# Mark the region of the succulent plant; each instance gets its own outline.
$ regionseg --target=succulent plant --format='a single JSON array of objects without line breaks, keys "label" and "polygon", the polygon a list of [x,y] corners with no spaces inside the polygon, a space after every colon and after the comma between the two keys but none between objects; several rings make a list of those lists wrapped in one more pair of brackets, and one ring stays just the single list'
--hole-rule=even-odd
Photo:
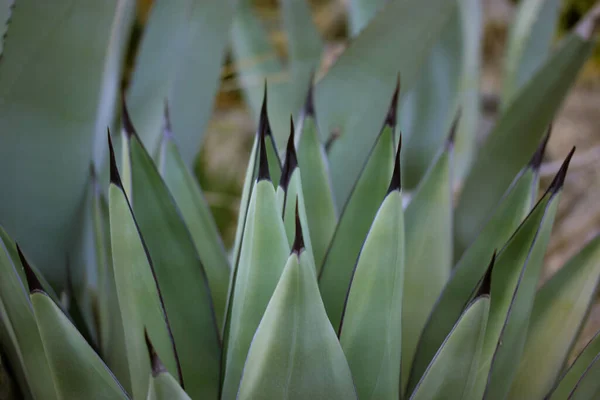
[{"label": "succulent plant", "polygon": [[[321,51],[318,34],[300,35],[312,26],[308,9],[303,1],[282,2],[290,31],[291,83],[266,85],[259,103],[247,70],[240,72],[248,101],[259,117],[246,174],[233,249],[225,249],[201,189],[188,166],[199,138],[189,133],[206,115],[195,115],[189,101],[203,78],[186,85],[195,61],[197,40],[222,55],[226,40],[203,37],[231,26],[235,59],[258,54],[265,44],[246,0],[234,7],[227,2],[156,2],[141,43],[131,85],[115,113],[115,72],[131,12],[132,2],[60,2],[58,9],[46,9],[52,20],[39,28],[48,31],[64,12],[79,16],[101,9],[93,25],[111,43],[102,72],[90,57],[90,92],[100,77],[106,81],[99,96],[49,99],[55,90],[26,102],[24,96],[43,82],[25,56],[50,61],[59,82],[69,82],[53,57],[83,45],[84,33],[72,43],[73,19],[55,28],[52,56],[30,50],[35,41],[22,32],[45,14],[34,0],[22,0],[13,8],[0,69],[0,127],[8,132],[6,162],[16,162],[22,143],[12,134],[30,135],[29,129],[45,127],[64,146],[82,126],[94,127],[97,154],[68,154],[66,176],[81,178],[81,160],[92,164],[85,184],[63,184],[53,199],[71,199],[57,213],[18,225],[26,207],[3,198],[0,214],[12,228],[0,228],[0,344],[2,393],[29,399],[310,399],[595,399],[600,391],[600,334],[596,335],[571,364],[567,362],[592,304],[600,279],[600,236],[591,240],[553,276],[540,285],[541,271],[574,147],[544,192],[538,195],[538,173],[550,135],[552,119],[593,46],[594,9],[547,58],[522,49],[549,33],[535,24],[522,41],[513,40],[500,116],[481,146],[474,152],[478,101],[469,81],[478,70],[475,29],[479,19],[477,1],[408,0],[383,3],[354,0],[352,22],[356,37],[323,78],[312,77],[314,56]],[[74,215],[76,185],[87,188],[77,219],[82,234],[74,239],[59,236],[71,228],[52,230],[60,216]],[[69,104],[84,115],[99,106],[94,124],[63,124],[60,111]],[[55,261],[68,242],[76,249],[67,253],[66,281],[57,285]],[[20,200],[29,184],[1,175],[12,196]],[[529,24],[541,15],[540,7],[524,7],[517,24]],[[407,51],[423,35],[410,60],[389,51],[393,43]],[[451,65],[438,86],[435,64],[447,59]],[[173,67],[165,54],[185,55],[189,62]],[[253,71],[265,73],[277,66],[259,64]],[[459,58],[451,51],[459,38],[462,46]],[[98,57],[101,39],[87,50]],[[161,69],[169,78],[157,82],[156,71]],[[39,159],[26,172],[45,168]],[[50,262],[39,257],[48,247]],[[201,101],[211,103],[213,89]],[[39,222],[40,232],[26,233]],[[113,21],[109,31],[102,22]],[[59,136],[60,125],[69,131]]]}]

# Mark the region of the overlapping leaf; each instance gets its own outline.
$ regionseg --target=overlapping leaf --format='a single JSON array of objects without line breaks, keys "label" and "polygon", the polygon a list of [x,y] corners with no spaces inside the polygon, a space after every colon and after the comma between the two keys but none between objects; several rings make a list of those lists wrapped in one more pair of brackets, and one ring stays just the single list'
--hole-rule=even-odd
[{"label": "overlapping leaf", "polygon": [[152,371],[150,381],[147,400],[190,400],[190,398],[173,377],[165,368],[152,345],[148,337],[146,335],[146,340],[152,367]]}]

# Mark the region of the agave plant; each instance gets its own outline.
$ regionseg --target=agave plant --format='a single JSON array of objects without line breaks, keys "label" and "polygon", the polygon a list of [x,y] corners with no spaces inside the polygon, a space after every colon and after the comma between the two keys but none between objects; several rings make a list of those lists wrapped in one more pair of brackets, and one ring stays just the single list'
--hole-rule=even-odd
[{"label": "agave plant", "polygon": [[[538,195],[538,174],[551,129],[548,126],[594,44],[592,33],[597,10],[583,20],[548,58],[526,49],[549,37],[539,22],[543,11],[556,9],[556,2],[524,1],[514,28],[500,118],[476,153],[473,127],[478,100],[470,88],[470,73],[478,73],[472,18],[474,1],[404,0],[386,4],[354,1],[351,28],[357,37],[325,76],[315,83],[313,56],[321,51],[316,34],[302,35],[311,19],[304,1],[284,1],[284,12],[290,27],[292,83],[270,85],[259,98],[247,70],[240,73],[250,107],[259,115],[243,188],[234,247],[226,251],[200,188],[188,165],[199,140],[188,132],[205,117],[194,113],[189,101],[202,80],[184,81],[198,61],[193,50],[198,42],[207,44],[203,29],[218,33],[232,21],[234,58],[256,56],[264,42],[247,2],[238,3],[234,13],[229,2],[156,2],[136,60],[132,83],[122,101],[120,125],[111,124],[118,51],[111,47],[101,75],[90,57],[90,91],[99,75],[108,82],[84,107],[76,104],[80,97],[48,99],[54,90],[28,102],[25,95],[43,81],[28,60],[54,60],[56,54],[70,54],[72,21],[55,27],[53,55],[32,51],[32,39],[23,33],[35,21],[46,21],[33,0],[19,1],[13,10],[0,68],[0,126],[29,140],[32,130],[65,127],[65,145],[80,126],[60,123],[67,105],[86,115],[98,105],[94,137],[97,153],[86,160],[92,164],[78,225],[90,243],[68,253],[66,284],[56,285],[57,253],[79,242],[50,229],[62,216],[78,214],[62,204],[54,216],[46,209],[18,225],[28,209],[3,198],[0,216],[0,343],[6,393],[33,399],[595,399],[600,391],[600,335],[595,336],[573,362],[568,362],[600,283],[600,236],[585,244],[552,278],[538,285],[573,149],[546,190]],[[39,27],[48,30],[65,11],[84,16],[94,6],[99,30],[121,45],[132,2],[59,2],[61,7],[45,10],[57,18]],[[450,68],[443,85],[436,85],[433,68],[464,37],[460,74]],[[20,165],[22,141],[6,136],[7,160]],[[50,190],[51,199],[72,199],[77,181]],[[412,60],[389,54],[393,44],[407,51],[423,36]],[[67,168],[81,179],[80,165],[87,157],[68,154]],[[76,252],[86,253],[96,269],[82,273]],[[27,203],[22,193],[28,186],[0,178]],[[226,42],[217,38],[206,45],[221,54]],[[186,54],[186,62],[172,68],[170,55]],[[60,82],[70,82],[53,61],[50,67]],[[265,73],[277,67],[267,62],[252,67]],[[200,102],[209,102],[216,82],[203,83],[210,89]],[[108,161],[105,176],[101,150],[108,144]],[[115,13],[109,34],[102,22]],[[43,170],[38,160],[26,172]],[[160,69],[169,79],[155,80]],[[50,262],[39,257],[48,248]],[[40,232],[26,231],[38,223]]]}]

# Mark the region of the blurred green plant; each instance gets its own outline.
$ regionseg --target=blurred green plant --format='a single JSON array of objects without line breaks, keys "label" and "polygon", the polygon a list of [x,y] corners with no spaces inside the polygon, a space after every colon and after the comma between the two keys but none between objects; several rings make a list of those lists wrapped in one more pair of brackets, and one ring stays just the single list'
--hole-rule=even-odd
[{"label": "blurred green plant", "polygon": [[[526,49],[547,39],[544,7],[523,7],[512,29],[517,32],[507,48],[506,93],[499,119],[480,147],[476,147],[481,12],[478,1],[400,0],[381,4],[353,1],[355,37],[330,69],[314,76],[323,47],[305,2],[284,0],[282,9],[290,47],[288,60],[277,59],[249,2],[186,1],[154,3],[141,39],[131,81],[118,108],[118,88],[135,5],[132,1],[58,3],[51,7],[20,0],[14,8],[4,3],[2,18],[10,19],[0,64],[0,125],[3,129],[1,166],[14,174],[0,174],[7,194],[0,203],[0,336],[3,388],[27,399],[161,399],[348,398],[475,399],[594,399],[599,390],[598,341],[595,337],[571,366],[565,364],[588,314],[600,280],[600,236],[593,239],[544,285],[537,287],[573,148],[546,191],[538,195],[538,175],[553,118],[596,42],[593,33],[600,8],[593,9],[554,50],[532,52]],[[258,126],[249,158],[232,249],[226,250],[201,188],[190,169],[212,103],[227,40],[221,36],[232,25],[232,53]],[[269,86],[268,95],[264,79],[283,76]],[[39,27],[40,37],[28,34],[32,25]]]}]

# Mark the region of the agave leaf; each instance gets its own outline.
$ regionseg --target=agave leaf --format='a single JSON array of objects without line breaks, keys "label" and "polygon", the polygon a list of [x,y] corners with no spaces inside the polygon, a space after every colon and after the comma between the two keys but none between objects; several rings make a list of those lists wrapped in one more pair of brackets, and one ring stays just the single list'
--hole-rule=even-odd
[{"label": "agave leaf", "polygon": [[119,399],[128,399],[127,395],[110,371],[63,312],[59,308],[44,292],[34,289],[30,296],[40,334],[56,386],[57,391],[60,398]]},{"label": "agave leaf", "polygon": [[439,152],[415,193],[405,212],[405,227],[406,231],[405,286],[402,305],[402,389],[406,389],[418,342],[426,323],[435,303],[450,275],[452,255],[452,245],[450,241],[452,226],[452,186],[451,169],[453,145],[450,139]]},{"label": "agave leaf", "polygon": [[398,157],[390,189],[375,217],[362,249],[353,273],[352,281],[348,293],[339,334],[341,343],[353,376],[359,398],[363,399],[400,398],[401,332],[402,299],[404,274],[404,225],[402,203],[402,197],[400,191],[400,161]]},{"label": "agave leaf", "polygon": [[144,145],[152,152],[158,148],[162,131],[162,112],[166,98],[171,106],[171,114],[174,134],[177,138],[183,157],[187,164],[191,163],[196,155],[212,110],[214,97],[218,87],[221,66],[224,55],[235,2],[228,0],[180,0],[178,1],[161,1],[154,4],[141,41],[133,72],[131,84],[127,94],[127,102],[130,106],[132,120],[140,133]]},{"label": "agave leaf", "polygon": [[[582,399],[592,399],[597,397],[598,385],[600,381],[598,377],[600,373],[600,331],[590,341],[577,357],[573,363],[564,373],[551,392],[545,397],[549,400],[560,400],[568,398],[575,392],[581,391]],[[587,397],[582,395],[587,392],[590,393]]]},{"label": "agave leaf", "polygon": [[351,36],[355,36],[359,34],[362,29],[367,26],[369,22],[376,14],[376,13],[382,9],[387,1],[385,0],[349,0],[348,9],[348,21],[350,28],[350,32]]},{"label": "agave leaf", "polygon": [[316,87],[315,104],[321,115],[318,121],[321,133],[327,136],[336,129],[340,134],[328,153],[331,165],[331,173],[336,204],[341,209],[346,202],[368,156],[364,150],[373,146],[378,136],[378,126],[384,118],[388,99],[392,92],[392,83],[400,72],[404,91],[410,91],[432,47],[441,33],[445,22],[449,20],[456,5],[456,1],[438,0],[404,0],[388,2],[351,43]]},{"label": "agave leaf", "polygon": [[557,20],[561,4],[559,0],[527,0],[519,2],[514,21],[511,25],[506,49],[501,100],[502,107],[507,107],[518,91],[535,73],[543,64],[550,53],[557,26]]},{"label": "agave leaf", "polygon": [[332,195],[328,161],[323,145],[320,141],[316,123],[313,102],[312,86],[311,86],[304,109],[300,116],[298,125],[296,129],[298,133],[297,144],[297,153],[298,161],[303,178],[302,183],[302,192],[304,193],[305,209],[315,263],[319,271],[337,225],[337,213]]},{"label": "agave leaf", "polygon": [[[35,318],[33,307],[28,296],[29,288],[26,281],[22,281],[10,256],[4,241],[0,238],[0,280],[0,297],[3,307],[2,321],[12,339],[10,347],[15,349],[13,356],[17,356],[19,364],[13,364],[23,371],[28,384],[29,389],[35,398],[44,399],[58,399],[50,367],[43,345]],[[4,341],[3,347],[8,345]],[[17,362],[14,358],[10,361]]]},{"label": "agave leaf", "polygon": [[450,20],[446,23],[438,40],[433,47],[422,68],[423,70],[412,91],[406,95],[399,111],[399,121],[400,129],[403,133],[403,140],[405,151],[402,158],[403,168],[403,184],[406,190],[415,189],[427,171],[439,148],[443,146],[445,136],[453,122],[458,104],[461,73],[462,31],[462,21],[459,7],[455,7],[451,12]]},{"label": "agave leaf", "polygon": [[260,398],[271,399],[357,399],[349,367],[335,333],[329,321],[320,297],[312,260],[303,250],[296,240],[291,254],[251,344],[243,374],[238,396],[239,400]]},{"label": "agave leaf", "polygon": [[228,337],[223,387],[221,398],[225,400],[236,398],[244,365],[252,339],[279,279],[289,253],[289,247],[282,219],[276,203],[276,193],[270,180],[265,141],[265,135],[260,135],[259,169],[249,204],[240,253],[239,263],[233,285],[233,293],[230,301],[231,313]]},{"label": "agave leaf", "polygon": [[459,2],[462,33],[462,52],[461,77],[459,89],[460,95],[459,101],[460,113],[460,119],[458,124],[455,142],[454,161],[454,167],[453,171],[455,183],[460,183],[469,169],[476,147],[476,136],[479,128],[480,108],[480,98],[481,54],[481,45],[483,18],[482,3],[478,0],[462,0]]},{"label": "agave leaf", "polygon": [[123,189],[112,148],[109,144],[111,159],[111,183],[109,187],[109,203],[110,229],[114,274],[125,339],[125,345],[131,382],[131,393],[134,398],[145,398],[148,392],[150,363],[144,341],[144,330],[147,330],[168,370],[178,374],[180,381],[182,379],[176,351],[160,291],[155,278],[155,271],[131,209],[130,203]]},{"label": "agave leaf", "polygon": [[562,41],[561,45],[518,93],[505,110],[479,150],[465,182],[455,213],[455,249],[457,257],[472,242],[487,217],[514,177],[527,161],[528,157],[532,154],[565,97],[585,61],[591,53],[594,44],[590,33],[580,27],[590,25],[591,13],[579,26]]},{"label": "agave leaf", "polygon": [[[24,362],[18,344],[15,332],[10,322],[6,308],[0,297],[0,343],[2,343],[2,356],[0,360],[0,369],[2,372],[2,387],[5,388],[5,376],[10,382],[11,378],[7,365],[9,366],[15,381],[23,397],[27,399],[33,398],[27,382],[26,372],[24,369]],[[8,399],[17,398],[16,394],[14,397],[8,396]]]},{"label": "agave leaf", "polygon": [[218,328],[222,329],[226,305],[230,275],[229,261],[216,224],[199,185],[197,181],[186,165],[179,153],[177,146],[167,129],[163,139],[157,164],[161,175],[179,210],[190,234],[207,276],[215,312]]},{"label": "agave leaf", "polygon": [[118,301],[112,258],[112,251],[110,242],[109,209],[108,203],[102,195],[98,183],[95,179],[91,182],[93,186],[92,209],[93,231],[95,247],[96,263],[98,270],[98,296],[97,301],[99,325],[99,348],[102,356],[108,366],[126,390],[131,394],[131,384],[128,366],[121,312]]},{"label": "agave leaf", "polygon": [[[473,395],[477,397],[483,395],[490,399],[504,398],[508,393],[511,384],[517,372],[514,361],[520,359],[523,352],[537,285],[557,208],[571,152],[547,191],[499,254],[491,276],[491,298],[490,313],[478,376],[479,385]],[[487,381],[484,392],[482,386]]]},{"label": "agave leaf", "polygon": [[413,389],[470,300],[478,284],[484,276],[493,251],[502,247],[518,227],[527,214],[536,198],[538,183],[538,161],[541,161],[546,142],[544,141],[530,164],[519,173],[491,215],[475,241],[466,251],[454,268],[449,280],[438,299],[425,325],[417,347],[409,381],[409,393]]},{"label": "agave leaf", "polygon": [[3,189],[3,200],[0,205],[0,222],[25,249],[53,285],[60,287],[65,277],[64,256],[71,248],[88,177],[87,169],[93,158],[93,144],[96,125],[100,122],[98,113],[105,75],[105,63],[112,52],[119,51],[127,42],[111,43],[111,31],[118,6],[118,0],[101,1],[89,0],[78,1],[68,0],[41,3],[36,0],[23,0],[11,10],[10,26],[5,36],[0,69],[0,129],[3,133],[0,160],[0,169],[19,173],[1,174],[0,185]]},{"label": "agave leaf", "polygon": [[152,370],[147,400],[189,400],[190,398],[180,385],[166,369],[156,352],[147,335],[146,336],[146,341],[151,362]]},{"label": "agave leaf", "polygon": [[324,304],[333,327],[338,331],[341,321],[345,299],[352,277],[352,272],[362,245],[368,233],[374,218],[385,196],[394,168],[394,128],[396,124],[396,114],[397,96],[399,88],[398,86],[389,109],[390,113],[381,128],[379,138],[372,148],[358,180],[343,210],[322,266],[320,270],[319,283]]},{"label": "agave leaf", "polygon": [[594,299],[600,276],[600,237],[597,237],[588,244],[545,284],[536,295],[525,347],[516,378],[512,386],[509,397],[514,398],[541,398],[550,390],[561,371],[569,353],[578,335]]},{"label": "agave leaf", "polygon": [[466,398],[474,383],[474,378],[484,340],[490,303],[488,295],[482,295],[469,304],[447,337],[431,362],[410,398],[411,400],[456,399]]},{"label": "agave leaf", "polygon": [[[186,389],[191,396],[198,398],[216,398],[218,393],[221,353],[218,327],[210,289],[214,284],[218,288],[227,283],[227,275],[214,277],[213,270],[204,268],[196,251],[193,240],[165,183],[162,179],[151,157],[146,151],[137,135],[133,134],[129,139],[134,199],[133,206],[137,223],[148,249],[149,256],[153,263],[153,273],[161,292],[161,296],[173,335],[173,339],[177,348],[184,381],[187,382]],[[224,313],[225,303],[225,296],[219,296],[220,313]]]}]

